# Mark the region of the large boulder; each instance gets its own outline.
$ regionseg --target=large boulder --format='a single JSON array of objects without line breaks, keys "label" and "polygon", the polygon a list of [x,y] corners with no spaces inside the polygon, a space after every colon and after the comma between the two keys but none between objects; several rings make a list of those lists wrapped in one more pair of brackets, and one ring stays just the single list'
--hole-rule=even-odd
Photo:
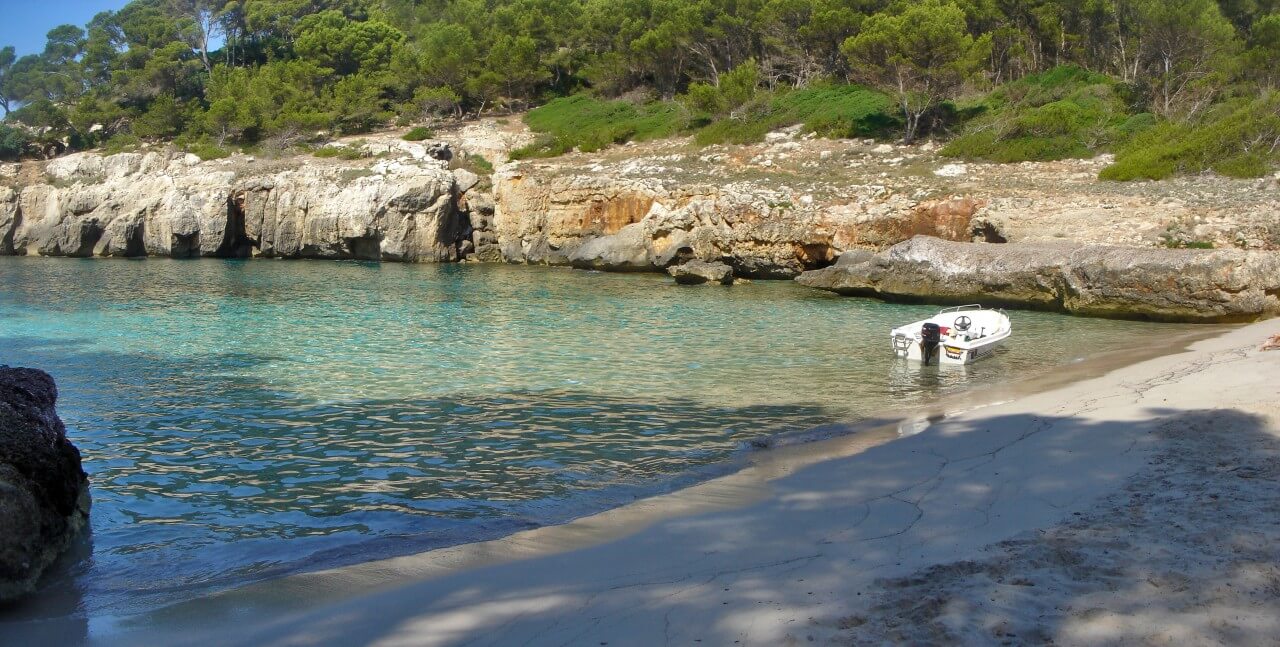
[{"label": "large boulder", "polygon": [[804,273],[797,280],[804,285],[852,296],[865,296],[897,301],[943,303],[983,303],[1104,317],[1186,322],[1224,322],[1247,321],[1280,313],[1280,253],[1256,251],[1142,248],[1042,243],[983,244],[951,242],[921,235],[879,253],[855,250],[844,254],[834,266]]},{"label": "large boulder", "polygon": [[87,476],[82,469],[79,451],[66,437],[64,425],[55,412],[57,392],[53,378],[39,370],[0,366],[0,600],[6,600],[31,592],[44,569],[62,552],[87,523],[90,505]]},{"label": "large boulder", "polygon": [[612,235],[589,239],[569,255],[569,263],[575,268],[611,271],[652,271],[654,267],[648,247],[649,238],[642,224],[629,225]]}]

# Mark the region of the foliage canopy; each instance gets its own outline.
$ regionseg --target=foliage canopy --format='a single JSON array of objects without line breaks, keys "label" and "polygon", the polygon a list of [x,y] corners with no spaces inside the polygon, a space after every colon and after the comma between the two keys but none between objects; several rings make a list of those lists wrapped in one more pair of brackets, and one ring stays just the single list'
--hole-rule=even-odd
[{"label": "foliage canopy", "polygon": [[1177,136],[1225,126],[1225,114],[1247,120],[1220,162],[1176,161],[1175,172],[1266,168],[1275,154],[1253,142],[1267,138],[1272,93],[1280,82],[1280,2],[1273,0],[485,0],[134,0],[118,11],[101,12],[85,26],[63,25],[49,31],[43,52],[18,58],[12,48],[0,48],[0,104],[6,119],[0,133],[0,157],[176,137],[211,152],[233,145],[288,145],[400,123],[412,123],[496,108],[516,110],[546,104],[528,118],[547,137],[525,153],[548,154],[574,147],[591,149],[621,140],[695,131],[702,142],[752,140],[768,128],[797,123],[827,136],[882,136],[893,130],[905,138],[959,134],[948,150],[957,156],[999,160],[1050,159],[1121,150],[1120,166],[1163,134]]}]

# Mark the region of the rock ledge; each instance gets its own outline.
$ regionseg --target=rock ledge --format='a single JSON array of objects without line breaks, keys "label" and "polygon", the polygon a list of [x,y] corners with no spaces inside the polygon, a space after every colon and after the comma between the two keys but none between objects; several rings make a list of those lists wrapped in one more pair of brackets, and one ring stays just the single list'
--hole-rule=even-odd
[{"label": "rock ledge", "polygon": [[1232,250],[1144,249],[1091,245],[1036,243],[983,244],[950,242],[920,235],[879,253],[859,250],[845,252],[834,266],[804,273],[797,279],[801,284],[846,295],[880,298],[893,301],[949,304],[976,303],[1063,312],[1077,315],[1176,322],[1243,322],[1280,314],[1280,254],[1275,252]]}]

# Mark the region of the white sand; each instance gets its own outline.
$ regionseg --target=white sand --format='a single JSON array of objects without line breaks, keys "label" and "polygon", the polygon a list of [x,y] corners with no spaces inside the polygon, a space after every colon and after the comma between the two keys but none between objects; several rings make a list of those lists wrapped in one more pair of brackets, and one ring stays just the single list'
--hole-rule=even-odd
[{"label": "white sand", "polygon": [[[1234,330],[1179,353],[1132,365],[1094,379],[946,419],[913,436],[836,459],[781,461],[626,509],[501,540],[283,580],[183,605],[124,626],[91,629],[91,640],[103,643],[473,645],[758,645],[964,642],[970,644],[1273,644],[1280,633],[1280,353],[1257,350],[1280,326],[1274,321]],[[859,451],[869,440],[849,441],[839,453]]]}]

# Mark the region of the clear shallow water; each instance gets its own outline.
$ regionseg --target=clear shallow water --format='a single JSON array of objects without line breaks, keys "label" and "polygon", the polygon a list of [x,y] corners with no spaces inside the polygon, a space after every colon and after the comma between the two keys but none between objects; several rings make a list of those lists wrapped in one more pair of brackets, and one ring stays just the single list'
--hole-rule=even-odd
[{"label": "clear shallow water", "polygon": [[937,309],[839,298],[784,282],[762,282],[731,288],[674,286],[665,277],[603,274],[533,267],[384,265],[353,263],[244,261],[130,261],[0,258],[0,364],[41,367],[60,384],[59,411],[83,454],[94,497],[91,548],[65,572],[81,612],[122,614],[250,580],[467,541],[568,519],[708,475],[752,439],[919,405],[966,388],[1048,370],[1087,354],[1145,342],[1156,325],[1016,312],[1009,351],[968,369],[922,370],[888,357],[887,330]]}]

